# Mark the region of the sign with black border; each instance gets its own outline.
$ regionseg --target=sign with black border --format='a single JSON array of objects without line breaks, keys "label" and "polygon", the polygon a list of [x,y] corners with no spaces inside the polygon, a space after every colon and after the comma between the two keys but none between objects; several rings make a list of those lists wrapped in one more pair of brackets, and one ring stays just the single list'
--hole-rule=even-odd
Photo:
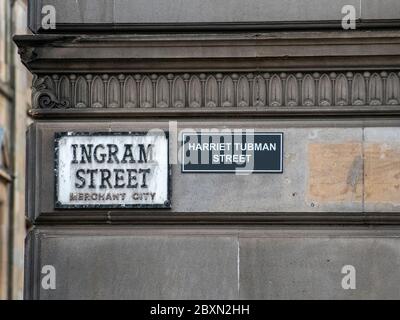
[{"label": "sign with black border", "polygon": [[283,173],[283,132],[249,132],[245,131],[240,133],[236,132],[229,133],[197,132],[182,132],[182,173]]},{"label": "sign with black border", "polygon": [[54,160],[55,192],[55,209],[122,209],[171,208],[171,191],[169,155],[169,137],[168,132],[158,130],[149,132],[59,132],[55,133],[55,156]]}]

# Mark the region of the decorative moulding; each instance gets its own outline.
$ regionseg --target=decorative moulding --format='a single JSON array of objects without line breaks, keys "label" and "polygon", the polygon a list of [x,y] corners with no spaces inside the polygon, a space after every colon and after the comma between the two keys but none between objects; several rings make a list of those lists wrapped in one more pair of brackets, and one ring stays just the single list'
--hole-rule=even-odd
[{"label": "decorative moulding", "polygon": [[321,71],[400,69],[400,39],[398,31],[338,32],[321,32],[215,33],[193,34],[140,34],[34,35],[15,36],[14,40],[18,46],[22,61],[32,73],[41,74],[68,73],[157,73],[228,72],[253,72],[257,70],[264,70],[268,72]]},{"label": "decorative moulding", "polygon": [[137,73],[115,74],[111,73],[97,74],[58,74],[36,75],[33,80],[32,93],[32,101],[33,109],[61,109],[94,110],[105,109],[143,110],[156,109],[160,111],[171,109],[175,110],[224,109],[237,109],[243,111],[276,109],[282,108],[296,110],[296,108],[311,108],[320,110],[336,108],[351,107],[355,109],[369,106],[377,110],[382,106],[400,107],[400,75],[399,71],[381,70],[382,71],[326,72],[270,72],[208,73],[163,73],[153,74]]}]

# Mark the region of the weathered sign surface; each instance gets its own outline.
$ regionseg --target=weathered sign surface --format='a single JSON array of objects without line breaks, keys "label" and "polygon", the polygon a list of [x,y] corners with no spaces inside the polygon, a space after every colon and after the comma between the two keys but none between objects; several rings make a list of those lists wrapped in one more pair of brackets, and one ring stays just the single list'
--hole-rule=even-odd
[{"label": "weathered sign surface", "polygon": [[170,207],[169,188],[168,137],[163,132],[150,134],[135,132],[118,133],[114,132],[102,133],[65,132],[56,134],[56,152],[55,163],[56,185],[56,200],[55,204],[57,208],[101,208]]},{"label": "weathered sign surface", "polygon": [[183,158],[182,172],[210,172],[233,173],[283,173],[283,133],[241,132],[234,132],[232,133],[183,133]]}]

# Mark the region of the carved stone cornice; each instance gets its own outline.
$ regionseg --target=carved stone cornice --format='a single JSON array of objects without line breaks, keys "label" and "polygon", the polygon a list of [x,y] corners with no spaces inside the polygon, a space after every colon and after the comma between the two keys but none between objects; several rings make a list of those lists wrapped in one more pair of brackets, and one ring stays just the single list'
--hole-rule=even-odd
[{"label": "carved stone cornice", "polygon": [[36,59],[37,55],[37,54],[34,47],[21,47],[18,49],[18,53],[20,56],[21,60],[25,65],[29,65],[31,63]]},{"label": "carved stone cornice", "polygon": [[266,70],[270,72],[295,71],[320,71],[400,69],[400,31],[362,31],[286,32],[242,33],[136,34],[40,35],[29,35],[13,37],[22,52],[35,52],[35,59],[28,58],[24,60],[25,65],[34,73],[58,73],[62,72],[77,73],[106,73],[119,72],[123,73],[198,72],[208,72],[212,70],[216,72],[251,72],[257,70]]},{"label": "carved stone cornice", "polygon": [[67,108],[70,106],[68,101],[59,101],[56,95],[56,92],[52,86],[49,86],[48,81],[46,84],[46,78],[40,78],[35,75],[33,79],[32,92],[32,102],[33,106],[45,109],[62,108]]},{"label": "carved stone cornice", "polygon": [[65,109],[83,110],[95,112],[103,110],[115,113],[117,109],[122,112],[145,113],[152,110],[171,114],[171,110],[177,112],[198,113],[204,110],[217,113],[224,110],[243,115],[250,114],[276,113],[280,110],[295,113],[305,109],[316,112],[343,110],[356,112],[360,110],[367,111],[371,114],[386,110],[400,110],[400,72],[393,70],[374,71],[304,72],[252,72],[166,73],[149,74],[143,73],[57,74],[36,75],[33,80],[32,105],[34,110]]},{"label": "carved stone cornice", "polygon": [[232,112],[240,116],[266,114],[295,113],[351,113],[364,112],[375,114],[397,115],[400,103],[399,75],[400,69],[400,33],[396,31],[382,31],[329,32],[291,32],[196,34],[111,34],[18,36],[14,38],[22,52],[34,52],[36,57],[23,60],[27,67],[38,76],[33,80],[32,115],[43,115],[50,109],[52,114],[63,112],[67,114],[87,113],[139,116],[146,113],[155,116],[171,115],[218,114]]}]

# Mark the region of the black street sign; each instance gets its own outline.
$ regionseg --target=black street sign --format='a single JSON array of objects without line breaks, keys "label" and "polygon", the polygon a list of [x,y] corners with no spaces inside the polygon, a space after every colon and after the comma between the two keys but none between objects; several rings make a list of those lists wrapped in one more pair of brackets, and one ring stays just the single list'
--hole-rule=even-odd
[{"label": "black street sign", "polygon": [[275,132],[247,132],[220,133],[200,132],[182,133],[182,140],[183,144],[182,153],[182,173],[194,173],[198,172],[211,173],[283,173],[283,133]]}]

